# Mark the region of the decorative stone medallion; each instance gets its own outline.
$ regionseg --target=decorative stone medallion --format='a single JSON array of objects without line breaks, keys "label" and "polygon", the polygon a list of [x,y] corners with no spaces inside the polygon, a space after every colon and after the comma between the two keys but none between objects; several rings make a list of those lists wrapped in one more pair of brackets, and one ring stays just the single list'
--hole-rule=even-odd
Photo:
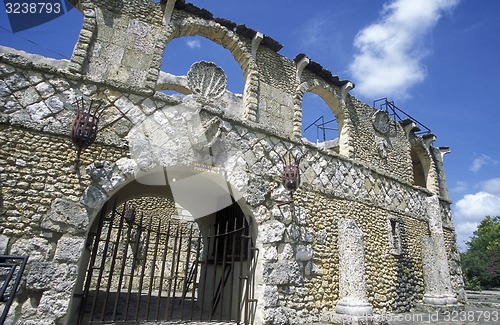
[{"label": "decorative stone medallion", "polygon": [[375,130],[383,134],[387,134],[389,132],[390,126],[390,122],[391,120],[389,115],[386,111],[380,110],[373,114],[372,121]]},{"label": "decorative stone medallion", "polygon": [[224,71],[213,62],[200,61],[193,64],[187,74],[187,80],[188,86],[193,93],[194,94],[203,97],[215,99],[220,97],[225,93],[227,81]]}]

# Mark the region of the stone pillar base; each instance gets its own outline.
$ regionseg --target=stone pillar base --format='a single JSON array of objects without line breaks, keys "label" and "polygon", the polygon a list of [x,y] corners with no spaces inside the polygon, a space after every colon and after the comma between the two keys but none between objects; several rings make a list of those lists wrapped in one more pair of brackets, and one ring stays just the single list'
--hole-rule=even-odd
[{"label": "stone pillar base", "polygon": [[457,298],[454,296],[450,294],[444,294],[440,295],[436,294],[425,294],[423,298],[423,303],[425,304],[441,306],[442,305],[452,305],[457,304]]},{"label": "stone pillar base", "polygon": [[336,305],[335,309],[337,314],[342,314],[356,316],[367,316],[372,315],[372,305],[365,301],[352,301],[340,300]]},{"label": "stone pillar base", "polygon": [[424,312],[431,313],[436,312],[440,313],[464,310],[464,305],[458,303],[457,299],[454,295],[450,294],[425,294],[423,298],[422,303],[417,304],[416,309]]},{"label": "stone pillar base", "polygon": [[387,317],[381,317],[381,315],[359,316],[355,316],[351,315],[341,314],[331,312],[327,312],[322,314],[319,324],[324,325],[328,324],[343,325],[388,325]]}]

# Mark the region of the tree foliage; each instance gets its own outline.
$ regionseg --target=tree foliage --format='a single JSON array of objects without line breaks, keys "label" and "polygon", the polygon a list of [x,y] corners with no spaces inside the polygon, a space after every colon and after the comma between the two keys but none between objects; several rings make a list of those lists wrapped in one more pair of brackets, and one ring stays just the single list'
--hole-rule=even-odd
[{"label": "tree foliage", "polygon": [[487,216],[481,222],[471,238],[466,244],[468,248],[466,252],[461,254],[462,270],[464,275],[466,287],[473,289],[485,288],[500,287],[500,216],[493,217]]}]

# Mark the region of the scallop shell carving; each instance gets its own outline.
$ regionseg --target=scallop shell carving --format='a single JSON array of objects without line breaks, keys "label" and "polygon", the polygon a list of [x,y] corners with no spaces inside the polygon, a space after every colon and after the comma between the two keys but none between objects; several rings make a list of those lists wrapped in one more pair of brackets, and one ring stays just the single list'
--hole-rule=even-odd
[{"label": "scallop shell carving", "polygon": [[200,61],[193,64],[187,74],[187,80],[188,86],[195,95],[202,97],[215,99],[220,97],[225,93],[227,81],[224,71],[213,62]]}]

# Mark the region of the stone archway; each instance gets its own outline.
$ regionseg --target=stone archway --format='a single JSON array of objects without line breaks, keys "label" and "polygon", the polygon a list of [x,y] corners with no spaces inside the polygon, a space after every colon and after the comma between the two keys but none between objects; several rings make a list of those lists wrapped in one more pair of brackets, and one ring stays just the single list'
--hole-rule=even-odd
[{"label": "stone archway", "polygon": [[349,156],[350,151],[351,133],[351,127],[348,115],[345,110],[345,102],[342,98],[340,91],[334,88],[323,81],[318,79],[313,79],[302,83],[297,87],[294,99],[293,132],[295,138],[302,138],[302,102],[304,94],[308,92],[312,92],[322,98],[331,110],[335,117],[338,125],[339,141],[339,153],[342,155]]},{"label": "stone archway", "polygon": [[[219,320],[248,322],[252,318],[249,304],[251,300],[255,263],[252,253],[253,242],[251,232],[252,217],[245,214],[233,198],[239,196],[231,192],[232,188],[220,177],[190,168],[167,168],[162,173],[170,184],[144,184],[152,178],[160,178],[159,169],[119,186],[92,222],[87,239],[87,249],[80,260],[79,280],[76,285],[71,315],[72,321],[87,324],[93,321],[166,320]],[[169,198],[183,203],[183,208],[190,211],[190,220],[165,221],[151,215],[144,215],[139,209],[145,206],[131,210],[130,198],[150,197]],[[206,188],[211,188],[212,192],[206,192]],[[206,200],[201,197],[204,192]]]},{"label": "stone archway", "polygon": [[[255,234],[252,238],[256,237],[256,225],[251,210],[246,205],[245,194],[237,191],[237,187],[233,186],[222,176],[188,167],[166,169],[162,168],[154,168],[148,173],[135,175],[133,166],[137,166],[137,162],[131,159],[124,158],[115,163],[105,162],[96,162],[90,165],[87,169],[93,180],[93,184],[86,189],[79,203],[69,201],[65,199],[59,199],[54,202],[52,210],[44,221],[44,226],[48,229],[65,226],[68,233],[58,241],[56,254],[63,263],[54,271],[65,277],[58,280],[65,283],[65,288],[48,288],[43,292],[46,299],[58,297],[56,304],[58,312],[58,317],[71,321],[70,317],[77,314],[79,303],[79,292],[72,289],[82,285],[89,254],[86,245],[87,233],[91,230],[91,225],[97,222],[105,204],[121,194],[123,199],[145,195],[173,195],[172,186],[167,187],[160,182],[160,186],[144,184],[145,181],[153,179],[158,180],[158,175],[153,172],[160,172],[168,178],[176,177],[175,183],[183,185],[182,177],[190,179],[192,184],[197,184],[200,191],[193,194],[194,202],[203,202],[197,194],[207,189],[199,180],[206,179],[205,185],[213,184],[211,188],[220,187],[220,192],[212,191],[210,197],[214,198],[214,193],[226,193],[229,197],[229,205],[234,204],[232,200],[237,198],[251,230]],[[249,267],[253,276],[259,260],[254,259]],[[190,206],[193,213],[200,213],[199,206]],[[256,306],[247,306],[247,313],[254,312]],[[62,260],[63,255],[72,257]],[[61,274],[66,269],[71,271]],[[189,181],[183,183],[189,185]],[[212,214],[217,210],[211,210]],[[67,263],[71,260],[71,266]],[[142,184],[136,181],[141,180]],[[215,205],[220,204],[220,200]],[[179,197],[178,193],[174,196]]]}]

